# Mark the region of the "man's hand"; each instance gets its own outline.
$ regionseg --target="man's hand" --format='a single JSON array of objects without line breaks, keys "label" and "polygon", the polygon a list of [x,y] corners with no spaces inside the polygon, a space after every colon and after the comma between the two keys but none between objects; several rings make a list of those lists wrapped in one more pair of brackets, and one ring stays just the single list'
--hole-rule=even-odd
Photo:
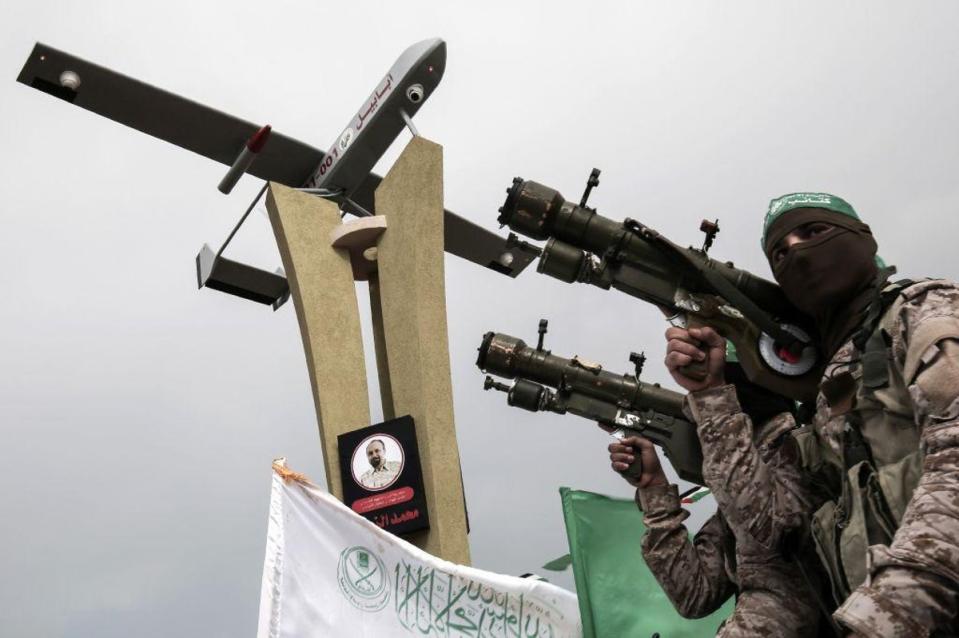
[{"label": "man's hand", "polygon": [[619,441],[613,442],[608,447],[612,469],[624,477],[626,481],[635,487],[642,489],[648,487],[668,485],[668,481],[663,470],[652,442],[642,436],[631,436]]},{"label": "man's hand", "polygon": [[[711,327],[685,329],[671,326],[666,332],[667,346],[665,364],[673,379],[686,390],[692,392],[725,385],[724,372],[726,341]],[[693,363],[704,364],[707,376],[701,380],[694,379],[683,373],[681,369]]]}]

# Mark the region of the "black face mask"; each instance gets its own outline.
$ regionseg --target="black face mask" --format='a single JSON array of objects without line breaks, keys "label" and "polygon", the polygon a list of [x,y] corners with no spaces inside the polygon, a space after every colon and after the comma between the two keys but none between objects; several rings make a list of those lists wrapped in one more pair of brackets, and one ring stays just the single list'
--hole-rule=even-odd
[{"label": "black face mask", "polygon": [[[774,224],[770,231],[776,231],[776,236],[781,238],[802,225],[818,221],[831,224],[833,228],[821,234],[788,248],[784,258],[773,266],[774,275],[789,300],[799,309],[814,318],[822,339],[824,354],[830,358],[862,321],[865,313],[875,296],[878,270],[875,260],[877,245],[867,226],[861,222],[840,214],[820,209],[798,209],[788,213]],[[771,257],[771,245],[766,254]]]},{"label": "black face mask", "polygon": [[774,275],[792,304],[812,317],[818,317],[839,306],[844,306],[864,288],[871,288],[877,273],[875,261],[876,244],[871,235],[858,233],[841,227],[834,227],[829,231],[789,248],[784,259],[775,264]]}]

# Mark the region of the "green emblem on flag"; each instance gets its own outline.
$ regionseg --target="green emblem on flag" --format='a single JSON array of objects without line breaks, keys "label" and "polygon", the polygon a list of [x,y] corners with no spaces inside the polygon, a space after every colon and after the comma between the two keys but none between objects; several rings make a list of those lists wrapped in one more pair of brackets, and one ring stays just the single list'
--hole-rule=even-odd
[{"label": "green emblem on flag", "polygon": [[390,583],[384,562],[368,549],[359,545],[342,550],[337,569],[337,580],[341,592],[354,606],[363,611],[373,612],[382,609],[390,598]]}]

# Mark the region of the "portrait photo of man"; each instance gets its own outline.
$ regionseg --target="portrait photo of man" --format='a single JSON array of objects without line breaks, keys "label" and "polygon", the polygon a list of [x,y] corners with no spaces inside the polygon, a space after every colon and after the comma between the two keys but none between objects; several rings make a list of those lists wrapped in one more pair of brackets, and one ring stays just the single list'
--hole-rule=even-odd
[{"label": "portrait photo of man", "polygon": [[[387,445],[384,438],[376,437],[369,441],[365,447],[366,459],[370,467],[358,476],[358,482],[367,489],[374,490],[382,489],[393,483],[397,478],[402,468],[402,462],[398,460],[392,460],[387,453]],[[392,439],[391,443],[398,446]]]}]

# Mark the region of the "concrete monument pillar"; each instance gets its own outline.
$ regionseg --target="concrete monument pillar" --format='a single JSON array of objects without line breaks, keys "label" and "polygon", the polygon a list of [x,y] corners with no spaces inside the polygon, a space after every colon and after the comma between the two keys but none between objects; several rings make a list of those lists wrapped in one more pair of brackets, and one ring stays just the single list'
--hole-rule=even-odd
[{"label": "concrete monument pillar", "polygon": [[369,425],[368,393],[354,279],[369,281],[375,352],[384,414],[387,419],[408,414],[414,418],[431,528],[411,535],[410,540],[432,554],[464,565],[469,563],[464,495],[453,415],[445,300],[442,147],[421,137],[414,137],[374,193],[377,216],[341,223],[336,206],[322,199],[271,183],[267,203],[299,321],[315,401],[327,479],[331,492],[342,499],[336,435]]}]

